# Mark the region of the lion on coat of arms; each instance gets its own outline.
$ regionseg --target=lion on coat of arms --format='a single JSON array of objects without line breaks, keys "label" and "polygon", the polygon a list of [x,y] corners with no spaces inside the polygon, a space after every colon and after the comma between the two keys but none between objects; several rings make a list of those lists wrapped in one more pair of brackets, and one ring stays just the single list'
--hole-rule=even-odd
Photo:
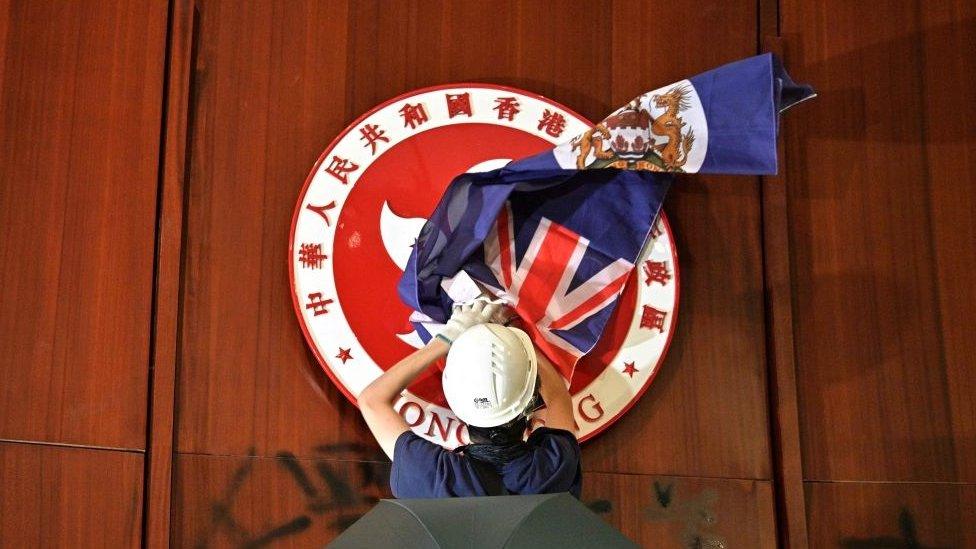
[{"label": "lion on coat of arms", "polygon": [[[687,86],[676,86],[662,94],[656,94],[651,97],[655,107],[665,109],[661,115],[654,119],[648,109],[641,108],[641,96],[601,123],[572,141],[572,151],[580,150],[576,160],[577,168],[613,168],[658,171],[681,171],[694,144],[695,138],[693,130],[682,131],[686,124],[678,114],[691,106],[688,97],[690,91]],[[592,151],[595,160],[587,167],[586,160]],[[659,144],[654,135],[668,138]],[[603,148],[606,143],[610,148]]]}]

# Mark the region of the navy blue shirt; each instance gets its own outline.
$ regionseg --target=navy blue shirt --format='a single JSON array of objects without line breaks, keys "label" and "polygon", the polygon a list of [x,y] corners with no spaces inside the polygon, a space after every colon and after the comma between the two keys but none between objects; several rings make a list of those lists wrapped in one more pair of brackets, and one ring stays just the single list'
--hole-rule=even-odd
[{"label": "navy blue shirt", "polygon": [[[402,498],[470,497],[488,495],[468,456],[450,451],[423,438],[408,430],[396,439],[390,482],[394,497]],[[580,447],[575,436],[567,430],[539,427],[528,437],[529,452],[507,463],[498,470],[505,488],[511,494],[532,494],[569,492],[579,499],[581,484]]]}]

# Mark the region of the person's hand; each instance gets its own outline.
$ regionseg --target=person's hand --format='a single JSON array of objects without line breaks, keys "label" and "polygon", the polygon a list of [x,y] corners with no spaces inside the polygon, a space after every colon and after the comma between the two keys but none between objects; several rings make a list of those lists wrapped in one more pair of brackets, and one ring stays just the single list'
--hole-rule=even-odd
[{"label": "person's hand", "polygon": [[454,304],[452,315],[445,327],[437,336],[452,344],[459,335],[469,328],[476,325],[491,322],[496,322],[504,316],[502,309],[505,308],[503,301],[499,300],[493,301],[486,297],[480,297],[470,301]]},{"label": "person's hand", "polygon": [[499,305],[489,322],[497,324],[506,325],[506,326],[515,319],[517,318],[515,310],[502,300],[501,299],[491,302]]}]

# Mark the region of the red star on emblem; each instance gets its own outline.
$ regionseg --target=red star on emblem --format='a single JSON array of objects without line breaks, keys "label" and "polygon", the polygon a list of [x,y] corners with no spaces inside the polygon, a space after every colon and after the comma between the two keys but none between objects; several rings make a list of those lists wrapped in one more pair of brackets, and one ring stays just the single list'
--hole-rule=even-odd
[{"label": "red star on emblem", "polygon": [[336,358],[340,359],[344,365],[346,361],[353,358],[350,353],[351,349],[344,349],[340,347],[339,352],[336,356]]},{"label": "red star on emblem", "polygon": [[621,372],[628,374],[631,379],[634,373],[640,371],[634,367],[634,362],[625,362],[623,371]]}]

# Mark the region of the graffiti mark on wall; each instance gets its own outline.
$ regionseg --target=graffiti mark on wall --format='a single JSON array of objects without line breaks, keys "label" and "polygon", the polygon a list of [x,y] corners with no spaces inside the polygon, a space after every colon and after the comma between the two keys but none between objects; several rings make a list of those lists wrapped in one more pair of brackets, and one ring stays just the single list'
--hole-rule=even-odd
[{"label": "graffiti mark on wall", "polygon": [[[238,494],[251,478],[255,461],[255,449],[250,449],[244,462],[233,472],[221,497],[210,505],[211,518],[207,528],[198,539],[195,546],[199,548],[209,547],[221,535],[225,535],[235,546],[249,549],[264,547],[277,541],[306,532],[316,521],[325,521],[328,527],[338,531],[344,530],[368,511],[383,497],[389,497],[389,465],[374,447],[360,444],[333,444],[316,446],[315,451],[322,459],[299,459],[290,451],[277,452],[275,462],[294,487],[295,492],[304,502],[304,510],[297,515],[270,525],[266,524],[257,525],[243,524],[234,510]],[[341,470],[337,464],[353,468],[354,475]]]},{"label": "graffiti mark on wall", "polygon": [[856,538],[852,537],[844,538],[840,541],[840,546],[846,549],[949,549],[945,547],[939,547],[924,545],[919,542],[916,529],[915,519],[910,510],[902,507],[898,515],[899,536],[882,536],[867,538]]},{"label": "graffiti mark on wall", "polygon": [[587,507],[593,512],[599,514],[606,514],[612,512],[612,504],[609,500],[603,499],[597,499],[584,502]]},{"label": "graffiti mark on wall", "polygon": [[711,531],[719,519],[713,509],[718,500],[718,495],[712,490],[704,490],[691,498],[677,499],[677,490],[673,482],[665,485],[656,480],[653,485],[654,492],[651,505],[645,508],[645,517],[651,521],[674,522],[682,523],[684,527],[680,534],[680,541],[683,547],[698,549],[723,549],[727,547],[725,539]]}]

